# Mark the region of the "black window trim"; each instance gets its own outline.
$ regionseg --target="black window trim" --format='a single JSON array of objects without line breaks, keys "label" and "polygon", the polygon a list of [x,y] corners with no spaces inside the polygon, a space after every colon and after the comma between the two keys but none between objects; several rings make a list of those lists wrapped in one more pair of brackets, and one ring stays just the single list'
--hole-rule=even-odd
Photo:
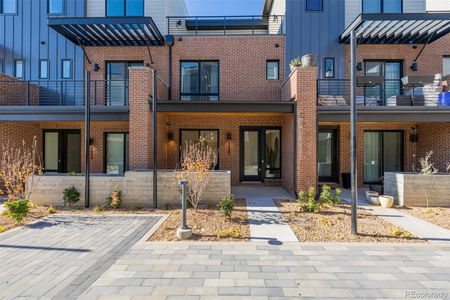
[{"label": "black window trim", "polygon": [[[103,135],[103,173],[107,174],[107,135],[110,134],[120,134],[124,135],[124,142],[123,149],[124,157],[123,155],[124,166],[124,170],[125,172],[129,170],[129,154],[126,150],[126,141],[127,141],[126,137],[128,134],[128,142],[129,140],[129,132],[127,131],[116,131],[118,132],[110,131],[106,131]],[[126,163],[127,161],[128,160],[128,166]],[[128,159],[127,158],[127,154],[128,154]],[[117,174],[120,175],[124,175],[122,174]]]},{"label": "black window trim", "polygon": [[[39,79],[49,79],[50,77],[50,63],[49,59],[39,59]],[[41,75],[42,67],[41,63],[45,61],[46,63],[47,61],[47,77],[42,77]]]},{"label": "black window trim", "polygon": [[178,146],[179,151],[179,155],[178,160],[180,166],[181,164],[181,155],[182,147],[181,143],[182,139],[182,132],[185,131],[195,131],[199,133],[200,135],[200,131],[213,131],[217,132],[217,160],[215,168],[215,170],[219,170],[220,152],[220,130],[215,128],[180,128],[179,131],[179,138],[178,136],[179,144],[179,148]]},{"label": "black window trim", "polygon": [[[335,57],[325,57],[323,61],[324,62],[323,73],[324,78],[330,79],[331,78],[335,78]],[[327,76],[326,73],[327,72],[326,67],[326,61],[328,60],[332,60],[333,64],[333,70],[332,70],[333,72],[332,76]]]},{"label": "black window trim", "polygon": [[[105,17],[118,17],[116,16],[109,16],[108,13],[108,1],[110,0],[105,0]],[[128,16],[127,13],[127,1],[129,0],[123,0],[123,6],[124,4],[123,10],[124,8],[124,12],[123,17]],[[145,0],[141,0],[142,2],[142,12],[143,12],[142,16],[145,16]],[[138,17],[134,15],[133,15],[133,17]]]},{"label": "black window trim", "polygon": [[[19,79],[24,79],[25,77],[25,60],[20,58],[21,59],[15,59],[14,62],[14,77],[18,78]],[[18,62],[21,61],[22,63],[22,75],[21,77],[17,77],[17,62]]]},{"label": "black window trim", "polygon": [[[73,79],[73,74],[74,70],[73,65],[73,60],[71,59],[61,59],[61,79],[63,79],[68,80]],[[69,61],[70,63],[70,77],[64,77],[64,63],[65,61]]]},{"label": "black window trim", "polygon": [[62,6],[63,4],[62,11],[63,12],[55,13],[51,13],[50,10],[50,2],[54,0],[47,0],[47,14],[53,16],[64,16],[66,13],[66,0],[62,0]]},{"label": "black window trim", "polygon": [[[266,80],[274,80],[272,81],[280,80],[280,60],[278,59],[270,59],[266,60]],[[271,63],[272,62],[276,62],[278,66],[277,71],[278,71],[277,74],[277,78],[275,79],[269,79],[268,76],[268,67],[269,63]]]},{"label": "black window trim", "polygon": [[[180,95],[180,99],[181,101],[183,96],[217,96],[217,100],[206,100],[209,101],[219,101],[220,99],[220,61],[218,60],[180,60],[179,73],[180,71],[180,81],[179,87]],[[216,93],[203,93],[199,90],[201,90],[201,76],[198,76],[198,87],[199,93],[183,93],[182,90],[182,67],[183,63],[197,63],[199,72],[200,72],[201,68],[201,64],[204,62],[216,62],[218,67],[218,92]],[[190,101],[188,100],[182,100],[185,101]]]},{"label": "black window trim", "polygon": [[[380,12],[378,13],[384,13],[384,1],[386,0],[380,0]],[[399,14],[400,13],[403,13],[404,7],[404,0],[399,0],[401,5],[400,10]],[[369,0],[361,0],[361,13],[364,13],[364,2]]]},{"label": "black window trim", "polygon": [[15,12],[13,13],[4,13],[3,10],[3,2],[6,0],[0,0],[0,15],[9,16],[11,16],[18,15],[19,5],[19,0],[15,0],[16,5],[15,6]]},{"label": "black window trim", "polygon": [[319,0],[320,2],[320,10],[312,10],[308,9],[308,0],[305,0],[305,12],[310,13],[319,13],[324,11],[324,2],[323,0]]}]

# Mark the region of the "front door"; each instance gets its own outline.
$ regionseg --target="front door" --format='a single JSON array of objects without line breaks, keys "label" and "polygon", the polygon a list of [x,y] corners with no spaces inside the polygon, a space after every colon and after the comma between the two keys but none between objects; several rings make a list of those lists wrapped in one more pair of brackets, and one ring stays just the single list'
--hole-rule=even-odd
[{"label": "front door", "polygon": [[338,145],[337,128],[332,128],[320,127],[319,130],[317,148],[317,166],[319,181],[322,182],[338,182]]},{"label": "front door", "polygon": [[72,172],[79,173],[81,172],[81,134],[80,130],[44,130],[44,170],[47,172],[68,173]]},{"label": "front door", "polygon": [[240,177],[241,181],[264,181],[264,179],[277,179],[281,178],[281,129],[277,127],[241,127],[240,132]]}]

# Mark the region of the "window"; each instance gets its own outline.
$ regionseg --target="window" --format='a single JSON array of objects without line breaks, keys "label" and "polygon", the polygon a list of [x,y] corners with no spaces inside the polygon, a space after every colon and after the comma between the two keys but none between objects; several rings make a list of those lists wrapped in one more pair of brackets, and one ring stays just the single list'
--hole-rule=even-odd
[{"label": "window", "polygon": [[106,0],[106,12],[107,16],[144,16],[144,0]]},{"label": "window", "polygon": [[39,78],[42,79],[48,79],[49,77],[49,64],[48,60],[44,59],[39,61]]},{"label": "window", "polygon": [[106,147],[105,156],[105,172],[108,174],[122,174],[128,170],[128,164],[129,142],[128,133],[105,133],[105,143]]},{"label": "window", "polygon": [[14,73],[16,78],[24,79],[24,64],[23,60],[16,60],[15,63],[15,68]]},{"label": "window", "polygon": [[0,59],[0,72],[4,72],[3,67],[3,61],[4,60]]},{"label": "window", "polygon": [[402,11],[402,0],[362,0],[362,9],[363,13],[401,13]]},{"label": "window", "polygon": [[443,59],[443,76],[450,76],[450,56],[444,56]]},{"label": "window", "polygon": [[215,101],[219,99],[219,61],[181,61],[181,100],[210,100]]},{"label": "window", "polygon": [[311,12],[318,11],[323,11],[323,0],[306,0],[306,11],[313,11]]},{"label": "window", "polygon": [[268,60],[266,63],[266,79],[269,80],[279,80],[279,60]]},{"label": "window", "polygon": [[17,0],[0,0],[0,13],[3,14],[17,14]]},{"label": "window", "polygon": [[[181,161],[181,153],[183,153],[187,143],[191,142],[200,143],[207,145],[216,150],[217,157],[219,153],[219,130],[215,129],[180,129],[180,150],[181,148],[180,157]],[[218,160],[216,164],[216,169],[218,169]]]},{"label": "window", "polygon": [[72,60],[67,59],[63,59],[62,62],[62,79],[71,79],[72,77]]},{"label": "window", "polygon": [[334,78],[335,76],[335,62],[334,58],[325,58],[324,61],[324,77],[327,78]]},{"label": "window", "polygon": [[48,0],[48,14],[63,14],[64,12],[64,1],[66,0]]}]

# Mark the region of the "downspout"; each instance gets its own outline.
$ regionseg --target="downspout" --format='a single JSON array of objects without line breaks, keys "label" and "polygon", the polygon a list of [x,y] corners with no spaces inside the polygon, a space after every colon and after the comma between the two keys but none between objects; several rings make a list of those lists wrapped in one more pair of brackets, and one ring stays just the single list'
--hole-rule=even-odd
[{"label": "downspout", "polygon": [[169,48],[168,61],[168,87],[167,85],[168,93],[168,99],[169,101],[172,100],[172,72],[173,48],[172,50],[174,43],[174,36],[172,35],[167,35],[166,38],[166,44],[167,44]]},{"label": "downspout", "polygon": [[156,71],[155,69],[151,69],[152,71],[152,135],[153,139],[152,143],[153,161],[153,200],[154,208],[158,208],[157,203],[158,203],[157,196],[157,100],[156,91],[157,93],[156,84],[157,84]]}]

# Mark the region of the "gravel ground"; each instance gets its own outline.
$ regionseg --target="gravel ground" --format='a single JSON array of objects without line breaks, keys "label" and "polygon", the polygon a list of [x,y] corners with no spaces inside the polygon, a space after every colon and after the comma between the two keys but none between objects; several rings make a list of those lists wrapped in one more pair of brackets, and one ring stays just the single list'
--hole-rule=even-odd
[{"label": "gravel ground", "polygon": [[406,207],[402,208],[397,208],[403,212],[424,220],[446,229],[450,230],[450,208],[438,207],[427,208],[421,207]]},{"label": "gravel ground", "polygon": [[[197,212],[192,208],[189,208],[187,212],[187,225],[193,229],[193,235],[192,240],[209,241],[245,241],[250,239],[250,230],[249,228],[245,200],[236,200],[236,204],[233,211],[232,220],[228,221],[218,210],[217,208],[199,208]],[[182,217],[181,214],[181,209],[177,208],[178,209],[162,210],[156,210],[152,213],[162,213],[170,215],[166,220],[150,238],[151,241],[173,241],[177,240],[176,235],[176,229],[180,226]],[[218,232],[221,230],[226,230],[239,227],[240,237],[218,237]]]},{"label": "gravel ground", "polygon": [[351,218],[350,205],[342,203],[335,206],[328,207],[319,212],[311,213],[300,211],[297,202],[281,201],[276,201],[279,208],[290,225],[300,242],[388,242],[403,243],[424,242],[421,239],[414,237],[408,232],[399,229],[393,225],[377,217],[370,214],[362,209],[358,209],[358,235],[354,237],[351,233]]}]

